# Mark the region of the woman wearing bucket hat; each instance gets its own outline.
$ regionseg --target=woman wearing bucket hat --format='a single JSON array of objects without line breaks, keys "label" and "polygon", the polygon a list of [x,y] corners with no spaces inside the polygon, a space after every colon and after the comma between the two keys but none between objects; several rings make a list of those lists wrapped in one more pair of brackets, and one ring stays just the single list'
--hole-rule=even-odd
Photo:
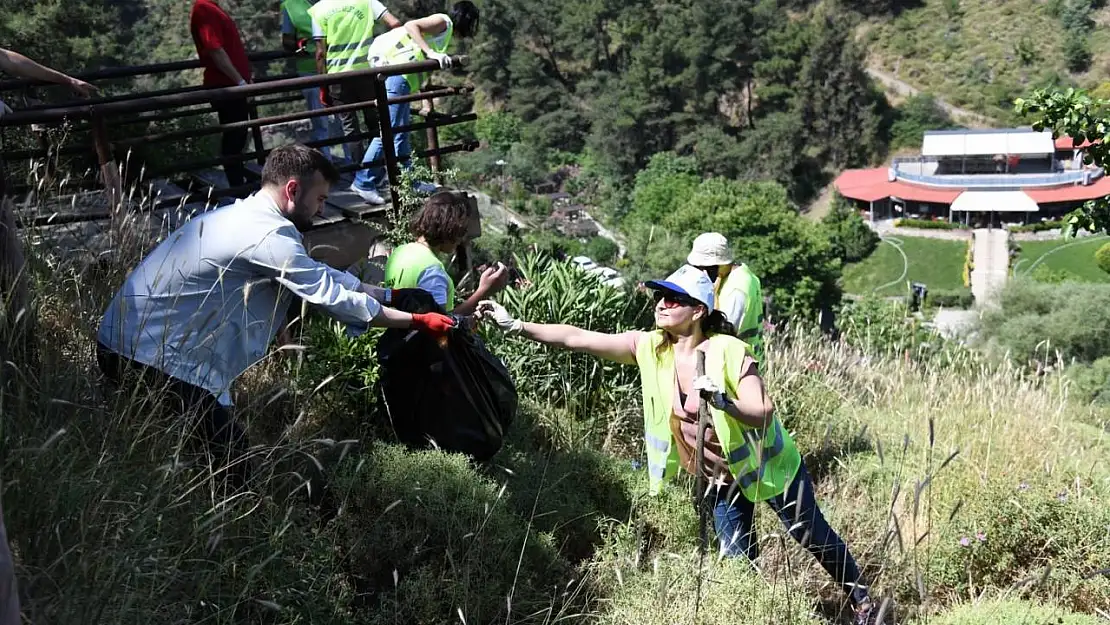
[{"label": "woman wearing bucket hat", "polygon": [[[789,433],[777,419],[756,365],[743,341],[719,331],[725,319],[715,308],[714,284],[704,272],[686,264],[664,280],[645,283],[655,296],[655,330],[606,334],[566,325],[529,323],[514,318],[502,306],[491,301],[479,302],[479,317],[491,320],[499,329],[553,347],[568,349],[639,367],[643,394],[645,436],[651,494],[659,493],[664,481],[681,469],[695,473],[699,396],[706,399],[710,407],[710,424],[704,435],[705,477],[711,485],[708,493],[721,553],[725,556],[745,555],[754,561],[760,554],[754,529],[755,504],[765,500],[781,519],[792,536],[809,550],[851,598],[859,625],[875,623],[877,616],[857,565],[841,538],[830,528],[816,502],[812,481]],[[705,376],[696,376],[697,352],[705,353]]]},{"label": "woman wearing bucket hat", "polygon": [[763,366],[763,341],[762,330],[764,315],[761,284],[759,279],[744,262],[736,266],[726,238],[715,231],[696,236],[686,262],[705,272],[715,284],[716,307],[733,326],[738,337],[749,345],[751,355]]}]

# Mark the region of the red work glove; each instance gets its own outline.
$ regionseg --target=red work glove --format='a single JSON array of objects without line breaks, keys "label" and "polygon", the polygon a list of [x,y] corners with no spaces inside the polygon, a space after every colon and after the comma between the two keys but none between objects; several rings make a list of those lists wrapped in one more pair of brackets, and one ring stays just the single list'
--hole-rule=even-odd
[{"label": "red work glove", "polygon": [[454,321],[448,316],[437,313],[425,313],[423,314],[413,314],[411,328],[420,331],[425,332],[435,337],[443,337],[454,325]]},{"label": "red work glove", "polygon": [[332,104],[331,98],[329,90],[327,86],[324,86],[319,88],[319,100],[322,105],[329,108]]},{"label": "red work glove", "polygon": [[307,49],[308,41],[305,37],[297,40],[296,45],[295,54],[307,54],[308,50]]}]

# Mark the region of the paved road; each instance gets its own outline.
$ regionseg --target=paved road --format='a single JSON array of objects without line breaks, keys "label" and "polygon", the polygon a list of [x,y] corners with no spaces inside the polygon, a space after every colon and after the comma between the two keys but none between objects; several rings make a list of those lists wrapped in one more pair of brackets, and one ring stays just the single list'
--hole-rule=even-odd
[{"label": "paved road", "polygon": [[1004,285],[1008,277],[1008,231],[1001,229],[976,229],[974,233],[974,268],[971,274],[971,288],[978,307],[995,306],[998,293]]},{"label": "paved road", "polygon": [[[919,93],[918,89],[891,74],[873,66],[866,69],[869,75],[883,85],[886,89],[905,97],[913,96]],[[992,127],[998,124],[990,118],[975,112],[955,106],[935,96],[938,105],[957,121],[963,121],[971,126]]]}]

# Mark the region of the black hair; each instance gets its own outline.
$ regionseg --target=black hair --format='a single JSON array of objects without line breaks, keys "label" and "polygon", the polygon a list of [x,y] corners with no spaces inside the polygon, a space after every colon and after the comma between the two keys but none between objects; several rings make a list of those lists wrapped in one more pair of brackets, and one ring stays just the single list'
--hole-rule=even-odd
[{"label": "black hair", "polygon": [[462,37],[473,37],[478,31],[480,14],[478,8],[469,0],[462,0],[455,3],[450,11],[450,15],[455,33]]},{"label": "black hair", "polygon": [[722,334],[735,335],[735,329],[732,323],[728,321],[723,312],[718,310],[714,310],[701,320],[701,329],[704,335],[715,334]]}]

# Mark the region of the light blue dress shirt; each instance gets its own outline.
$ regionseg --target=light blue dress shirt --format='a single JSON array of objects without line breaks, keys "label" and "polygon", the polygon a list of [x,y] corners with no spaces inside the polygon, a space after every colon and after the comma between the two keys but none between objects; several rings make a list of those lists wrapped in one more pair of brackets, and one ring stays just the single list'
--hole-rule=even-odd
[{"label": "light blue dress shirt", "polygon": [[225,407],[231,404],[229,389],[234,380],[263,357],[285,317],[294,296],[323,308],[330,316],[353,327],[365,328],[381,309],[380,303],[361,290],[359,278],[309,258],[300,232],[281,214],[273,198],[261,191],[236,203],[196,216],[168,236],[131,273],[106,310],[98,332],[98,341],[117,353],[213,393]]}]

